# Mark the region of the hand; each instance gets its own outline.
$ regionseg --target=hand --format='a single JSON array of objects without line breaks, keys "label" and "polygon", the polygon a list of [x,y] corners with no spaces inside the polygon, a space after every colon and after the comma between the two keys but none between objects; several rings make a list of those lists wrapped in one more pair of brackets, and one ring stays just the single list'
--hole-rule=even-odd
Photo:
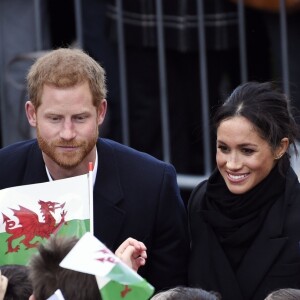
[{"label": "hand", "polygon": [[132,238],[128,238],[121,244],[115,252],[115,255],[119,257],[123,262],[135,271],[138,271],[139,267],[145,265],[147,257],[146,248],[146,246],[141,242],[137,240]]}]

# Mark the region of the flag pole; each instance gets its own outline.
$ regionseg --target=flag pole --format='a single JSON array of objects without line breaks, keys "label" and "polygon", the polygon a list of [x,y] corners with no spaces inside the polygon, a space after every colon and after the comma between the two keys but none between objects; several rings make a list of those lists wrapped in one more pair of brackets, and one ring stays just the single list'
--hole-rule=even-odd
[{"label": "flag pole", "polygon": [[90,219],[90,231],[94,236],[94,218],[93,201],[93,163],[91,162],[89,162],[89,172],[88,176],[89,186],[89,201]]}]

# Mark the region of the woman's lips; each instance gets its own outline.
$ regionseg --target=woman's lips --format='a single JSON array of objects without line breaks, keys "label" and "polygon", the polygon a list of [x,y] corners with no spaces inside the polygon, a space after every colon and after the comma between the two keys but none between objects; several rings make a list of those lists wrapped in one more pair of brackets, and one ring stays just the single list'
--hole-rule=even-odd
[{"label": "woman's lips", "polygon": [[247,179],[250,173],[236,174],[231,173],[227,172],[227,177],[230,182],[237,183],[243,182],[246,178]]}]

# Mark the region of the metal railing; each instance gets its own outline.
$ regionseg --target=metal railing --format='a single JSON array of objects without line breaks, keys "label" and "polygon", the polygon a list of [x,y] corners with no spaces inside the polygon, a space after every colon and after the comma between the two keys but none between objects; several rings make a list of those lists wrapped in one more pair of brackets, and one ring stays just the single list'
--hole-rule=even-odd
[{"label": "metal railing", "polygon": [[[205,34],[204,13],[204,0],[195,0],[197,5],[198,23],[199,70],[200,76],[199,88],[201,96],[199,100],[201,104],[202,115],[198,118],[202,120],[203,138],[203,152],[204,172],[197,175],[183,174],[178,173],[178,183],[181,188],[192,189],[198,183],[207,177],[212,170],[210,141],[209,98],[207,75],[206,38]],[[163,15],[163,5],[161,0],[152,0],[155,1],[157,25],[157,45],[159,78],[162,136],[163,160],[172,163],[172,159],[170,149],[170,134],[168,108],[168,98],[165,49]],[[119,65],[121,100],[121,112],[122,140],[124,144],[130,145],[129,125],[127,90],[126,65],[125,54],[125,39],[123,27],[122,0],[116,0],[117,16],[118,61]],[[285,0],[278,0],[280,3],[280,11],[279,15],[280,23],[282,63],[282,73],[284,91],[289,95],[289,66],[286,13]],[[247,81],[248,68],[247,63],[247,57],[245,11],[243,0],[238,0],[237,4],[238,18],[238,30],[239,42],[241,83]],[[82,9],[82,0],[74,0],[77,40],[77,45],[81,48],[83,44]],[[42,35],[40,9],[40,0],[34,0],[35,10],[35,26],[36,42],[35,51],[40,51],[42,48]],[[2,125],[3,130],[5,131],[6,118],[9,118],[6,111],[4,97],[4,85],[2,79],[1,83],[1,95]]]},{"label": "metal railing", "polygon": [[[178,183],[181,188],[190,189],[194,188],[198,183],[208,177],[212,170],[212,166],[210,158],[211,153],[210,140],[209,99],[207,77],[206,51],[205,42],[206,44],[204,17],[204,0],[197,0],[198,28],[199,60],[200,80],[199,87],[200,87],[202,115],[201,117],[202,121],[203,135],[203,149],[204,173],[197,175],[182,174],[178,173]],[[159,72],[161,117],[162,133],[163,161],[172,163],[172,159],[170,151],[170,136],[168,106],[168,97],[164,38],[163,15],[163,5],[161,0],[152,0],[155,1],[157,26],[157,45]],[[117,28],[120,74],[122,118],[122,131],[124,144],[130,145],[128,108],[128,104],[126,82],[127,82],[126,73],[125,48],[122,10],[123,0],[116,0],[117,14]],[[245,82],[248,78],[246,36],[245,13],[244,0],[238,0],[237,7],[238,9],[240,66],[241,82]],[[288,58],[288,51],[285,0],[278,0],[280,3],[280,24],[282,56],[283,81],[284,91],[289,95]],[[80,15],[80,4],[75,5],[77,9],[76,16]],[[80,29],[78,32],[78,38],[80,41]],[[75,0],[76,3],[80,3],[80,0]],[[77,28],[81,28],[78,24]]]}]

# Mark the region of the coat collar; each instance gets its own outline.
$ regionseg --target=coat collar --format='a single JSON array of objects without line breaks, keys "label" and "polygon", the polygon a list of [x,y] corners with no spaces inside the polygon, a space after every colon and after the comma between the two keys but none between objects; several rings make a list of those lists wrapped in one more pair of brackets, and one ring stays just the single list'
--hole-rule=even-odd
[{"label": "coat collar", "polygon": [[36,140],[35,139],[35,143],[33,139],[26,162],[27,164],[24,175],[22,184],[25,185],[29,184],[46,182],[48,181],[48,177],[46,172],[45,165],[42,155],[42,153],[40,149]]},{"label": "coat collar", "polygon": [[237,278],[243,294],[248,296],[251,300],[260,283],[262,282],[271,266],[273,265],[282,249],[285,245],[288,239],[288,237],[282,235],[283,222],[285,213],[285,205],[284,196],[275,203],[271,209],[261,230],[246,254],[237,272]]},{"label": "coat collar", "polygon": [[122,228],[126,212],[120,207],[124,196],[121,185],[120,176],[113,146],[103,139],[99,139],[97,145],[98,157],[99,161],[97,174],[94,189],[94,222],[95,236],[97,237],[110,248],[114,249],[119,246],[117,239],[118,235]]},{"label": "coat collar", "polygon": [[[98,159],[98,169],[95,183],[94,192],[96,191],[98,196],[105,200],[113,204],[117,204],[123,197],[123,191],[121,187],[120,179],[117,162],[115,157],[114,150],[113,146],[106,141],[99,139],[97,143]],[[48,181],[47,172],[46,174],[45,164],[43,160],[42,153],[39,147],[37,142],[33,143],[29,152],[28,157],[27,167],[25,168],[24,181],[22,184],[26,184],[39,183]]]},{"label": "coat collar", "polygon": [[[98,159],[98,169],[94,189],[94,235],[98,238],[110,248],[115,249],[118,245],[119,241],[117,239],[119,233],[122,228],[125,216],[125,212],[120,206],[124,196],[121,184],[120,176],[114,148],[107,140],[99,139],[97,143]],[[47,182],[48,180],[43,159],[42,154],[37,142],[33,142],[29,152],[23,182],[22,184],[29,184]]]},{"label": "coat collar", "polygon": [[[255,292],[271,266],[284,246],[287,240],[287,237],[278,237],[282,230],[282,201],[278,201],[271,209],[271,210],[262,229],[244,257],[243,260],[236,273],[235,273],[218,240],[213,230],[204,221],[200,226],[207,229],[201,231],[198,239],[203,241],[208,241],[214,249],[210,254],[210,259],[216,264],[213,264],[213,272],[218,273],[217,278],[216,287],[210,287],[210,289],[215,289],[220,291],[224,299],[243,299],[247,300],[252,299]],[[209,277],[207,286],[210,286]],[[200,254],[195,253],[196,256]]]},{"label": "coat collar", "polygon": [[200,237],[204,240],[210,239],[215,248],[213,253],[217,253],[215,258],[211,259],[218,262],[215,272],[220,273],[218,277],[223,279],[221,282],[217,283],[222,291],[224,291],[224,296],[235,294],[235,299],[253,299],[254,295],[260,284],[264,279],[267,273],[278,257],[289,238],[283,234],[283,228],[286,215],[286,209],[290,202],[297,198],[292,195],[299,192],[299,189],[295,189],[295,186],[299,186],[298,180],[296,175],[291,168],[287,175],[285,194],[281,199],[278,199],[271,208],[267,216],[262,228],[244,257],[242,262],[235,274],[213,231],[209,228],[205,222],[200,224],[207,228],[201,233],[207,235]]},{"label": "coat collar", "polygon": [[116,204],[123,198],[123,191],[121,187],[120,175],[119,174],[118,167],[115,156],[114,149],[106,140],[99,139],[97,144],[98,158],[98,168],[95,185],[95,189],[98,193],[98,195],[110,202]]},{"label": "coat collar", "polygon": [[284,197],[275,202],[268,215],[262,229],[246,254],[237,272],[237,279],[238,277],[240,287],[244,294],[249,296],[251,300],[255,292],[270,268],[274,263],[278,257],[278,256],[288,240],[288,237],[283,234],[283,228],[286,215],[286,209],[292,199],[296,199],[292,195],[295,191],[295,183],[298,185],[297,177],[293,170],[290,168],[287,174],[285,193]]}]

